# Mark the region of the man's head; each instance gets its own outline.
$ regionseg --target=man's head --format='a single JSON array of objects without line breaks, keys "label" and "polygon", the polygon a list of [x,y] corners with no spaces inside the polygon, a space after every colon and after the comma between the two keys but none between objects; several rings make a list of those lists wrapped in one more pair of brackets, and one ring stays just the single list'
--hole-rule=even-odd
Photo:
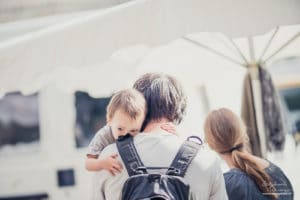
[{"label": "man's head", "polygon": [[156,121],[165,118],[174,123],[179,124],[182,119],[186,109],[186,97],[180,84],[175,78],[168,75],[163,74],[159,73],[147,73],[139,78],[134,84],[133,88],[141,92],[144,96],[146,100],[147,104],[147,112],[145,121],[144,125],[151,121]]},{"label": "man's head", "polygon": [[141,93],[134,89],[125,89],[127,90],[122,90],[113,95],[107,107],[107,124],[111,127],[114,137],[116,138],[127,133],[133,135],[137,134],[140,130],[142,126],[146,113],[147,108],[145,98]]}]

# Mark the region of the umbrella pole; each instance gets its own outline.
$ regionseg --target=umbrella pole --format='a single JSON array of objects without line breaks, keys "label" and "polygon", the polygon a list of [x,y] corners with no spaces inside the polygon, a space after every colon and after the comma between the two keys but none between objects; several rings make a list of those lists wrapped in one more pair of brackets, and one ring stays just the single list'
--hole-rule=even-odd
[{"label": "umbrella pole", "polygon": [[251,81],[254,106],[255,114],[256,121],[259,139],[260,143],[261,151],[262,158],[266,158],[267,149],[266,142],[266,138],[264,122],[263,113],[262,97],[261,90],[261,84],[259,76],[259,68],[258,64],[255,60],[253,44],[253,42],[252,38],[248,38],[249,48],[251,61],[248,67],[248,68],[250,72]]},{"label": "umbrella pole", "polygon": [[259,75],[258,66],[255,64],[250,64],[249,70],[250,70],[251,81],[254,106],[255,114],[255,116],[257,127],[259,138],[261,150],[261,154],[263,158],[266,158],[267,149],[266,144],[266,139],[264,123],[262,101],[261,88],[260,81],[258,75]]}]

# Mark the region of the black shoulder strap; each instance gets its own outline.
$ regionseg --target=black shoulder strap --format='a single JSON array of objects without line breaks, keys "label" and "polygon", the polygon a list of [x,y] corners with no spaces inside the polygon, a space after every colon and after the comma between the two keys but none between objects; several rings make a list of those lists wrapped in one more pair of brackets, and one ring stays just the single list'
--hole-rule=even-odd
[{"label": "black shoulder strap", "polygon": [[[184,177],[188,167],[194,158],[197,154],[201,146],[202,142],[202,141],[199,137],[195,136],[190,136],[181,146],[172,163],[166,174],[170,175],[174,175]],[[191,139],[196,139],[200,141],[200,142],[197,143]]]},{"label": "black shoulder strap", "polygon": [[119,137],[116,142],[117,147],[120,155],[124,163],[127,170],[129,176],[132,176],[138,173],[138,169],[143,170],[146,172],[146,169],[143,164],[137,152],[133,142],[133,137],[129,134],[127,134],[127,135]]}]

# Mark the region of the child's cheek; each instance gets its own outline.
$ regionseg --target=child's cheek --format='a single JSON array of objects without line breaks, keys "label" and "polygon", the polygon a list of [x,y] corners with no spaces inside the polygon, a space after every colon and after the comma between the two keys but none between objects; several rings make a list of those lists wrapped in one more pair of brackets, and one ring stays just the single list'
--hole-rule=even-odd
[{"label": "child's cheek", "polygon": [[113,130],[112,133],[113,131],[113,135],[116,140],[119,136],[117,133],[118,132]]},{"label": "child's cheek", "polygon": [[130,133],[131,136],[135,136],[139,133]]}]

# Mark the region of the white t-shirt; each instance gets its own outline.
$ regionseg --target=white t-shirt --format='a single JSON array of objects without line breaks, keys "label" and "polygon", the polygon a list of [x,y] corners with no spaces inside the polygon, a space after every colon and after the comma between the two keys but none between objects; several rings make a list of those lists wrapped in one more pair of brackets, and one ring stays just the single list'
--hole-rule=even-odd
[{"label": "white t-shirt", "polygon": [[[190,185],[190,200],[227,200],[227,196],[225,186],[223,175],[220,166],[219,162],[216,158],[216,154],[204,147],[199,150],[197,155],[188,168],[185,177],[184,177]],[[159,132],[155,133],[140,133],[134,137],[134,143],[141,160],[146,167],[169,167],[183,142],[178,136],[165,132]],[[95,190],[93,200],[117,200],[121,199],[121,193],[124,182],[128,179],[128,175],[125,166],[121,173],[114,176],[110,175],[107,171],[103,170],[96,173]],[[104,149],[101,155],[105,157],[118,152],[116,144],[111,144]],[[118,159],[122,162],[119,155]]]}]

